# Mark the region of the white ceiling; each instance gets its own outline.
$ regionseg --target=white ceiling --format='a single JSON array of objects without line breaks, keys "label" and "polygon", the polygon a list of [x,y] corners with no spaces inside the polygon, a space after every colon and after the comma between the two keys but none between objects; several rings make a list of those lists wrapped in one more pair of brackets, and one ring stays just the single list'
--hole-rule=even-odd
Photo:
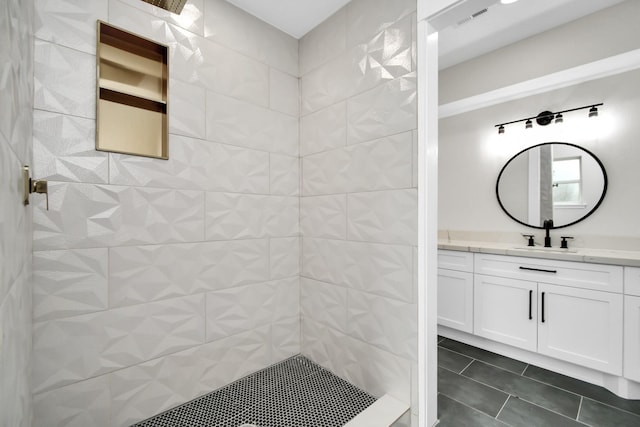
[{"label": "white ceiling", "polygon": [[439,65],[441,69],[451,66],[516,42],[624,1],[625,0],[520,0],[515,3],[504,5],[497,2],[487,8],[487,12],[461,25],[452,25],[439,32]]},{"label": "white ceiling", "polygon": [[[491,51],[611,6],[625,0],[521,0],[508,5],[501,5],[498,0],[493,0],[493,4],[488,7],[488,11],[462,25],[452,25],[440,31],[439,42],[440,68],[445,68]],[[345,5],[350,0],[226,0],[238,7],[298,39]],[[491,0],[466,0],[461,4],[492,4]]]},{"label": "white ceiling", "polygon": [[286,33],[298,39],[332,15],[351,0],[226,0],[229,2]]}]

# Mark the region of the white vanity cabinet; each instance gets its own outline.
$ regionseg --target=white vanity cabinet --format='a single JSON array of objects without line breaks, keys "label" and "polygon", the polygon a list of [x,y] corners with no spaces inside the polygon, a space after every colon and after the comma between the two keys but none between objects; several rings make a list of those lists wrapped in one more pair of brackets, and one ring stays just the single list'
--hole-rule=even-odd
[{"label": "white vanity cabinet", "polygon": [[476,274],[474,278],[474,334],[480,336],[517,347],[532,351],[537,351],[537,284],[533,282],[501,277]]},{"label": "white vanity cabinet", "polygon": [[624,336],[625,343],[624,350],[624,377],[634,381],[640,382],[640,268],[631,268],[627,267],[625,270],[625,292],[624,301],[625,305]]},{"label": "white vanity cabinet", "polygon": [[538,296],[540,307],[538,322],[538,353],[616,375],[622,375],[623,315],[623,296],[619,294],[574,288],[544,283],[538,283]]},{"label": "white vanity cabinet", "polygon": [[[476,253],[474,259],[473,302],[473,335],[611,374],[621,376],[623,371],[623,270],[620,266]],[[636,325],[640,330],[640,309],[638,307]],[[444,306],[452,306],[455,301],[444,301]],[[444,293],[439,299],[439,304],[448,296]],[[640,335],[640,331],[631,331],[627,333]],[[634,356],[639,361],[637,368],[640,372],[640,357]],[[439,283],[439,292],[444,285]]]},{"label": "white vanity cabinet", "polygon": [[438,323],[447,327],[469,333],[473,333],[473,300],[474,296],[473,285],[473,254],[466,252],[439,250],[438,255]]}]

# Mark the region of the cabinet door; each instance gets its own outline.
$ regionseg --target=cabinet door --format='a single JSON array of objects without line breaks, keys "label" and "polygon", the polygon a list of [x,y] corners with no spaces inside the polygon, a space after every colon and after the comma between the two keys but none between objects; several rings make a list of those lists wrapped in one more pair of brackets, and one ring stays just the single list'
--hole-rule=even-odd
[{"label": "cabinet door", "polygon": [[622,375],[623,296],[618,294],[539,283],[538,287],[539,305],[538,352],[553,357],[616,375]]},{"label": "cabinet door", "polygon": [[640,297],[632,296],[624,296],[625,303],[624,338],[624,376],[629,379],[635,381],[640,382]]},{"label": "cabinet door", "polygon": [[438,324],[473,334],[473,273],[442,269],[438,269]]},{"label": "cabinet door", "polygon": [[534,282],[481,275],[474,275],[474,333],[480,336],[531,351],[536,351],[537,343],[537,323],[536,319],[537,307],[536,289],[538,285]]}]

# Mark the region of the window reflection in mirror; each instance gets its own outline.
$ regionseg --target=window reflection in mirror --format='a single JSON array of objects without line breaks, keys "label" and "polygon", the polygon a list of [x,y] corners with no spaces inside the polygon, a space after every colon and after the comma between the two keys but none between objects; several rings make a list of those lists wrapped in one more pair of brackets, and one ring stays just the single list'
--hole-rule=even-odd
[{"label": "window reflection in mirror", "polygon": [[531,227],[542,228],[544,221],[551,218],[554,222],[554,228],[566,227],[582,220],[595,211],[602,201],[607,190],[607,178],[604,167],[598,158],[590,152],[578,146],[567,143],[543,143],[523,150],[507,162],[500,173],[496,187],[497,196],[501,207],[510,217],[520,223]]}]

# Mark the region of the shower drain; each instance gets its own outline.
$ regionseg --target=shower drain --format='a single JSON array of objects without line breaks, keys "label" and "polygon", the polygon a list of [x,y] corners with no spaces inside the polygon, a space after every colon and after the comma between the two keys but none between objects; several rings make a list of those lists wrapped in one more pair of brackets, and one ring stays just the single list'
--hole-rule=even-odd
[{"label": "shower drain", "polygon": [[257,425],[253,424],[243,424],[238,427],[257,427]]}]

